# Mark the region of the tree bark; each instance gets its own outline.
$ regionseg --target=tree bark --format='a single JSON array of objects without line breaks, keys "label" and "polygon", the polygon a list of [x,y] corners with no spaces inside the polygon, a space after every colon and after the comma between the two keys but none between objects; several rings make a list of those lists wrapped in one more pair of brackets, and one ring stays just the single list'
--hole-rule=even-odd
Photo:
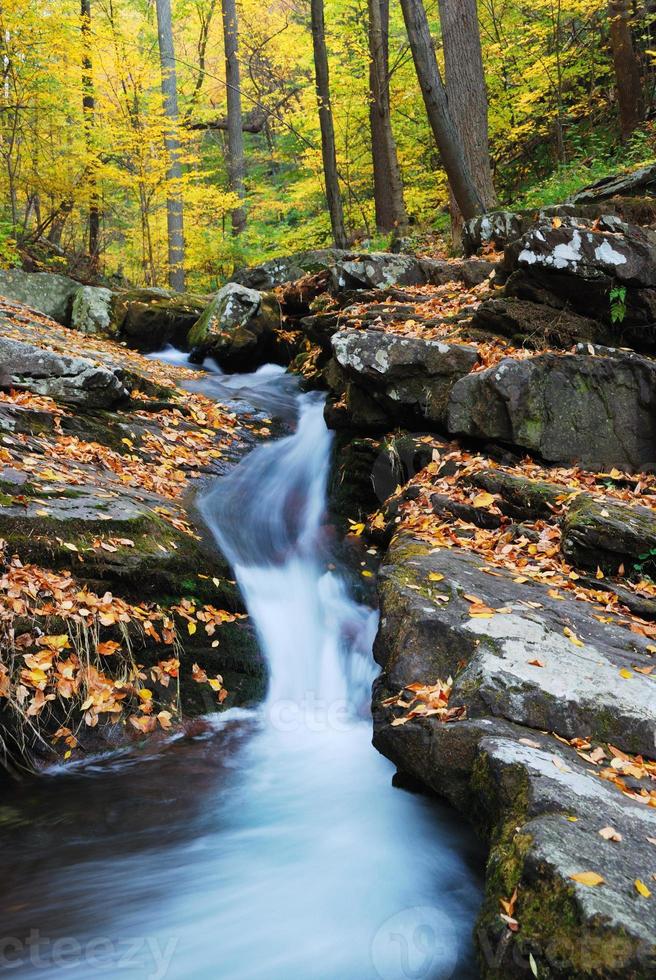
[{"label": "tree bark", "polygon": [[[222,6],[227,94],[228,173],[230,189],[242,202],[245,197],[245,167],[240,72],[238,52],[239,48],[238,21],[235,0],[222,0]],[[246,227],[246,210],[241,206],[232,211],[232,230],[234,235],[240,235]]]},{"label": "tree bark", "polygon": [[644,118],[645,106],[639,65],[630,24],[631,12],[631,0],[609,0],[608,11],[610,22],[610,37],[616,81],[616,88],[619,107],[622,140],[627,140]]},{"label": "tree bark", "polygon": [[404,228],[407,224],[402,182],[398,162],[397,151],[391,124],[389,74],[389,0],[368,0],[369,20],[368,32],[370,61],[369,71],[370,83],[370,121],[373,165],[376,224],[378,231],[387,232]]},{"label": "tree bark", "polygon": [[[482,204],[487,210],[495,205],[496,198],[490,161],[488,126],[488,104],[476,0],[439,0],[439,9],[442,32],[445,66],[445,80],[450,112],[460,137],[466,162]],[[452,193],[451,210],[454,238],[459,239],[462,222],[462,216]]]},{"label": "tree bark", "polygon": [[321,134],[323,165],[326,195],[334,243],[337,248],[347,248],[347,240],[344,221],[343,204],[340,192],[336,156],[336,148],[332,110],[330,100],[330,89],[329,70],[325,36],[323,0],[311,0],[311,20],[313,41],[316,88]]},{"label": "tree bark", "polygon": [[83,97],[82,102],[85,139],[89,159],[87,180],[89,185],[88,246],[90,268],[93,273],[98,271],[100,244],[100,215],[96,161],[94,157],[93,132],[95,119],[95,101],[93,81],[93,69],[91,55],[91,0],[81,0],[81,27],[83,39],[82,82]]},{"label": "tree bark", "polygon": [[438,67],[426,13],[422,0],[400,0],[417,75],[422,92],[429,121],[454,198],[463,216],[467,220],[485,211],[485,206],[479,194],[466,161],[462,143],[450,113],[447,95]]},{"label": "tree bark", "polygon": [[184,290],[185,282],[184,262],[185,256],[183,203],[181,186],[182,172],[180,144],[176,131],[178,119],[177,85],[175,55],[173,41],[170,0],[156,0],[159,48],[161,71],[161,86],[165,116],[170,125],[165,134],[165,145],[169,161],[167,177],[169,184],[167,194],[168,280],[171,288],[180,291]]}]

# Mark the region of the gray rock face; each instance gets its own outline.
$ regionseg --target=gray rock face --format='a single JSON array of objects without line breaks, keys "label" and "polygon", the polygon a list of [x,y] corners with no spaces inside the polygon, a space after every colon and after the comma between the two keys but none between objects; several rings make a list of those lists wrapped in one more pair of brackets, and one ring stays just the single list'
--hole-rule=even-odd
[{"label": "gray rock face", "polygon": [[306,275],[315,273],[329,268],[342,258],[352,253],[337,249],[323,249],[299,253],[289,256],[274,259],[257,266],[239,270],[233,274],[233,282],[251,289],[262,291],[269,291],[280,285],[297,281]]},{"label": "gray rock face", "polygon": [[393,285],[406,286],[424,284],[427,280],[427,274],[420,260],[412,256],[383,253],[372,253],[367,255],[353,256],[338,260],[331,268],[331,291],[336,293],[353,290],[370,289],[378,290]]},{"label": "gray rock face", "polygon": [[238,370],[245,367],[256,367],[269,359],[274,345],[274,332],[280,325],[280,312],[274,297],[266,295],[236,283],[229,283],[219,291],[203,314],[188,333],[188,345],[202,356],[209,354],[217,360],[222,368]]},{"label": "gray rock face", "polygon": [[183,348],[189,331],[210,302],[209,298],[192,294],[176,294],[163,289],[149,288],[116,294],[112,305],[113,313],[113,326],[122,338],[132,347],[145,352],[158,351],[171,342]]},{"label": "gray rock face", "polygon": [[506,211],[496,211],[468,220],[463,227],[463,247],[466,255],[472,255],[488,244],[493,244],[497,249],[502,249],[522,235],[530,225],[530,221],[525,214]]},{"label": "gray rock face", "polygon": [[[629,225],[612,216],[605,216],[593,224],[582,219],[562,219],[559,227],[542,222],[507,248],[504,261],[505,273],[509,276],[506,287],[507,295],[572,310],[605,324],[622,345],[652,351],[656,344],[656,233]],[[613,322],[613,301],[610,292],[618,286],[626,291],[619,316]]]},{"label": "gray rock face", "polygon": [[563,549],[565,556],[579,567],[595,569],[600,566],[614,574],[623,563],[627,570],[644,554],[656,549],[656,514],[651,508],[627,504],[611,498],[597,498],[583,493],[571,504],[563,526]]},{"label": "gray rock face", "polygon": [[577,314],[565,309],[560,309],[512,297],[501,297],[485,301],[477,309],[472,319],[472,327],[492,332],[511,339],[518,345],[528,343],[535,347],[553,346],[567,348],[580,341],[602,343],[611,342],[613,331],[606,324]]},{"label": "gray rock face", "polygon": [[[656,683],[642,688],[640,676],[619,680],[622,666],[648,662],[647,641],[618,626],[593,619],[591,606],[572,599],[552,600],[542,584],[517,582],[496,568],[494,577],[483,572],[480,557],[459,551],[436,550],[402,534],[393,545],[380,581],[382,619],[375,652],[384,672],[374,691],[374,744],[402,770],[452,802],[490,843],[486,896],[476,932],[483,978],[526,978],[529,952],[540,975],[585,980],[591,976],[651,976],[656,950],[656,923],[648,900],[639,898],[634,882],[639,878],[649,885],[656,861],[645,839],[654,836],[656,812],[597,776],[610,757],[598,768],[546,732],[633,746],[653,755]],[[415,681],[431,684],[451,674],[456,678],[450,704],[467,704],[468,720],[445,724],[434,717],[418,717],[400,726],[392,724],[404,711],[384,702],[388,695]],[[499,899],[507,900],[516,888],[518,932],[510,932],[499,916]],[[491,607],[507,610],[487,619],[472,619],[465,596],[474,594]],[[570,878],[588,870],[601,875],[603,884],[593,889]],[[608,826],[621,835],[621,842],[605,841],[598,832]],[[576,647],[563,633],[566,626],[584,643]]]},{"label": "gray rock face", "polygon": [[341,396],[345,393],[354,424],[358,424],[358,397],[370,399],[375,405],[383,425],[390,420],[413,420],[439,424],[444,421],[449,393],[456,380],[465,376],[478,361],[478,356],[475,348],[462,345],[420,340],[371,330],[347,330],[335,334],[332,339],[333,356],[338,372],[332,375],[336,393]]},{"label": "gray rock face", "polygon": [[0,271],[0,294],[13,301],[23,303],[35,310],[51,317],[63,325],[70,325],[71,308],[74,296],[80,287],[79,283],[67,277],[50,273],[30,273],[15,269]]},{"label": "gray rock face", "polygon": [[109,289],[102,287],[82,286],[76,291],[72,305],[70,327],[88,335],[112,336],[115,332],[113,324],[113,305],[114,293]]},{"label": "gray rock face", "polygon": [[23,385],[36,394],[48,396],[57,401],[93,408],[110,408],[130,395],[118,372],[94,365],[92,361],[79,357],[70,357],[45,350],[32,345],[0,337],[0,364],[12,381]]},{"label": "gray rock face", "polygon": [[[614,624],[595,621],[586,605],[573,599],[553,599],[539,583],[516,584],[510,574],[488,575],[482,570],[480,556],[455,550],[429,551],[428,547],[401,535],[393,543],[380,579],[381,623],[374,656],[385,670],[387,686],[396,690],[415,682],[432,684],[439,678],[456,677],[451,703],[468,705],[469,717],[495,716],[533,729],[551,731],[569,739],[593,734],[627,751],[653,755],[656,714],[656,678],[634,675],[620,685],[619,669],[651,664],[649,640]],[[486,618],[471,618],[465,595],[474,595],[493,609],[508,610]],[[567,626],[583,645],[574,645],[563,630]],[[433,585],[430,574],[445,576]],[[531,660],[540,660],[544,667],[532,666]]]},{"label": "gray rock face", "polygon": [[656,418],[654,412],[656,389],[656,364],[646,358],[637,356],[594,357],[576,354],[541,354],[525,360],[505,359],[495,366],[457,381],[451,392],[447,414],[448,428],[450,433],[500,441],[536,452],[549,462],[577,462],[590,469],[601,470],[611,466],[632,470],[652,469],[656,463]]},{"label": "gray rock face", "polygon": [[624,172],[605,178],[582,189],[569,199],[574,203],[585,203],[601,201],[617,196],[651,195],[656,197],[656,163],[630,172]]}]

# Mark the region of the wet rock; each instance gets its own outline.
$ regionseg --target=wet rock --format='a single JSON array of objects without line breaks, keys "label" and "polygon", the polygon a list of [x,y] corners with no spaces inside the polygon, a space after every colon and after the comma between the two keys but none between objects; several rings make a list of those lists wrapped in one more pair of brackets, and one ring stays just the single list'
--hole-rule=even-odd
[{"label": "wet rock", "polygon": [[89,335],[111,336],[116,332],[114,324],[113,303],[115,294],[109,289],[102,287],[82,286],[76,292],[73,299],[70,324],[72,328]]},{"label": "wet rock", "polygon": [[578,354],[541,354],[524,360],[504,359],[495,366],[457,381],[450,393],[447,416],[449,432],[488,440],[496,440],[532,451],[551,462],[576,462],[589,469],[600,470],[614,466],[629,470],[652,469],[656,460],[656,421],[654,417],[654,400],[656,396],[656,363],[635,355],[619,356],[595,357]]},{"label": "wet rock", "polygon": [[648,195],[656,197],[656,163],[637,169],[631,172],[622,172],[602,179],[580,190],[570,198],[572,203],[584,203],[604,201],[617,195],[622,196]]},{"label": "wet rock", "polygon": [[180,347],[185,346],[188,333],[206,308],[210,301],[209,297],[171,293],[166,290],[151,288],[116,294],[113,304],[113,330],[132,347],[145,352],[158,351],[170,343]]},{"label": "wet rock", "polygon": [[189,331],[188,344],[199,358],[210,354],[225,370],[238,370],[256,367],[270,359],[275,343],[275,330],[280,327],[280,310],[274,296],[269,296],[235,283],[230,283],[219,291],[200,318]]},{"label": "wet rock", "polygon": [[16,269],[0,270],[0,294],[10,300],[25,304],[32,309],[51,317],[61,324],[69,326],[73,299],[80,286],[79,283],[65,276],[45,272],[31,273]]},{"label": "wet rock", "polygon": [[605,323],[582,316],[564,308],[560,309],[513,297],[500,297],[483,302],[476,311],[472,319],[472,328],[491,332],[510,339],[518,346],[526,344],[536,348],[553,347],[568,348],[578,342],[608,343],[613,340],[613,331]]},{"label": "wet rock", "polygon": [[[334,334],[332,341],[335,366],[338,370],[328,375],[336,395],[346,400],[346,408],[356,426],[365,414],[373,422],[411,422],[443,424],[449,392],[457,380],[467,374],[478,360],[476,349],[465,345],[426,341],[370,330],[348,330]],[[367,400],[367,412],[362,411],[358,398]]]},{"label": "wet rock", "polygon": [[615,573],[620,565],[624,565],[627,572],[641,557],[653,551],[656,556],[656,512],[648,507],[625,503],[608,497],[595,497],[583,493],[572,501],[563,525],[563,551],[568,560],[580,567],[594,569],[600,566],[604,570]]},{"label": "wet rock", "polygon": [[87,358],[68,356],[51,352],[29,344],[0,337],[0,364],[12,381],[25,387],[36,394],[45,395],[62,402],[92,408],[110,408],[128,397],[129,393],[118,371],[94,364]]}]

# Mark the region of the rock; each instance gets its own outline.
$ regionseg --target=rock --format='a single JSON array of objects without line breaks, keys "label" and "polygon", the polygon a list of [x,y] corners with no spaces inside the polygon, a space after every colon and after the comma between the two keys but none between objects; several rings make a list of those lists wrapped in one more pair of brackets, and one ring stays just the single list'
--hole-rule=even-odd
[{"label": "rock", "polygon": [[[645,847],[645,838],[655,836],[656,812],[596,775],[601,770],[547,733],[609,741],[653,753],[649,733],[656,711],[652,688],[639,685],[642,678],[618,681],[621,666],[647,661],[644,651],[648,641],[615,624],[602,624],[590,614],[593,608],[574,599],[552,600],[542,584],[512,582],[512,576],[497,569],[492,577],[482,571],[480,556],[453,550],[430,550],[430,546],[401,534],[396,538],[380,579],[381,625],[375,651],[384,671],[374,690],[374,744],[397,765],[404,777],[417,780],[458,807],[489,844],[485,900],[476,932],[483,977],[496,980],[529,976],[528,955],[533,957],[538,975],[586,980],[594,976],[650,976],[656,941],[656,926],[647,901],[639,897],[634,884],[637,878],[647,883],[656,860]],[[384,701],[410,682],[432,683],[451,674],[456,678],[449,705],[467,704],[468,720],[445,724],[436,717],[418,717],[399,726],[403,710]],[[487,619],[472,619],[464,595],[474,594],[493,608],[512,608]],[[499,915],[500,903],[515,895],[513,914],[520,928],[512,933]],[[586,871],[599,872],[605,883],[596,889],[572,881],[572,875]],[[609,825],[622,835],[621,845],[601,839],[598,831]],[[567,625],[585,644],[576,648],[562,633]],[[538,658],[545,667],[528,664]]]},{"label": "rock", "polygon": [[594,357],[577,354],[541,354],[522,360],[505,358],[497,365],[457,381],[450,393],[447,415],[448,432],[488,440],[496,440],[534,452],[549,462],[576,462],[588,469],[601,470],[614,466],[628,470],[652,469],[656,464],[656,420],[654,413],[656,390],[656,363],[639,356]]},{"label": "rock", "polygon": [[76,292],[73,299],[70,326],[82,333],[90,335],[112,336],[115,332],[113,321],[113,305],[114,293],[109,289],[102,287],[82,286]]},{"label": "rock", "polygon": [[506,211],[495,211],[476,217],[464,223],[462,241],[465,255],[469,256],[474,254],[487,245],[491,244],[501,250],[525,233],[530,225],[530,220],[525,214]]},{"label": "rock", "polygon": [[[654,754],[653,730],[656,717],[656,679],[633,674],[633,664],[650,665],[649,640],[613,623],[601,623],[591,615],[593,607],[572,598],[553,599],[541,583],[516,583],[511,574],[495,568],[496,576],[485,575],[479,554],[456,550],[437,550],[401,532],[394,540],[380,576],[381,622],[374,655],[385,672],[384,685],[394,692],[414,682],[433,684],[439,678],[455,677],[450,705],[466,705],[469,718],[494,716],[532,729],[552,731],[567,739],[584,736],[609,741],[625,752]],[[465,595],[474,595],[491,608],[508,610],[485,618],[472,618]],[[623,681],[618,672],[626,667],[633,676]],[[574,645],[564,631],[566,626],[581,644]],[[443,575],[436,586],[428,576]],[[544,667],[532,666],[531,660],[540,660]]]},{"label": "rock", "polygon": [[0,270],[0,294],[13,301],[26,304],[32,309],[51,317],[63,325],[69,325],[73,298],[80,287],[79,283],[65,276],[49,273],[30,273],[15,269]]},{"label": "rock", "polygon": [[526,344],[536,348],[553,347],[568,348],[578,341],[604,343],[612,340],[612,330],[600,321],[581,316],[566,309],[560,309],[512,297],[502,297],[484,301],[477,309],[472,319],[472,327],[510,338],[518,347]]},{"label": "rock", "polygon": [[502,499],[498,504],[503,513],[514,519],[538,518],[551,517],[558,504],[568,493],[567,489],[555,484],[507,473],[500,470],[492,469],[473,473],[470,479],[477,486],[495,495],[500,495]]},{"label": "rock", "polygon": [[563,551],[568,560],[579,567],[595,569],[599,566],[604,570],[615,573],[620,565],[625,565],[627,573],[639,559],[653,551],[656,557],[656,512],[651,508],[622,502],[608,497],[595,497],[582,493],[572,501],[563,525]]},{"label": "rock", "polygon": [[622,172],[603,179],[585,187],[569,198],[572,203],[585,203],[603,201],[618,195],[623,196],[646,195],[656,196],[656,163],[630,172]]},{"label": "rock", "polygon": [[214,357],[222,368],[233,370],[256,367],[270,360],[275,343],[275,331],[280,325],[280,311],[275,298],[231,282],[222,288],[188,333],[188,345],[201,357],[208,355]]},{"label": "rock", "polygon": [[[656,236],[654,232],[628,225],[614,217],[606,216],[593,225],[581,219],[562,219],[558,227],[548,224],[540,224],[506,249],[504,267],[509,276],[506,286],[507,295],[559,307],[569,307],[580,314],[599,320],[612,329],[612,335],[641,350],[652,350],[656,344]],[[627,290],[618,316],[613,323],[613,302],[610,291],[618,287]]]},{"label": "rock", "polygon": [[83,406],[87,408],[110,408],[130,396],[119,372],[95,364],[86,358],[62,355],[22,342],[0,337],[0,364],[15,384],[21,384],[34,393],[48,396],[57,401]]},{"label": "rock", "polygon": [[338,294],[345,291],[371,289],[381,289],[394,285],[420,285],[428,281],[420,260],[412,256],[388,253],[372,253],[340,259],[331,267],[331,291]]},{"label": "rock", "polygon": [[465,345],[426,341],[370,330],[349,330],[335,333],[332,343],[335,364],[339,370],[333,381],[339,395],[346,394],[347,406],[353,417],[353,424],[357,425],[363,413],[358,410],[357,398],[362,395],[372,403],[381,422],[391,421],[396,424],[403,420],[440,425],[444,423],[447,401],[453,384],[469,372],[478,360],[476,349]]},{"label": "rock", "polygon": [[320,272],[333,266],[337,261],[351,253],[337,249],[323,249],[298,253],[291,256],[277,258],[263,263],[257,266],[239,270],[233,274],[232,281],[247,288],[266,292],[272,290],[277,286],[297,281],[307,275]]},{"label": "rock", "polygon": [[132,347],[145,352],[159,351],[169,343],[181,347],[185,346],[188,333],[211,301],[208,297],[171,293],[166,290],[153,288],[124,292],[116,295],[113,304],[113,322],[116,332]]}]

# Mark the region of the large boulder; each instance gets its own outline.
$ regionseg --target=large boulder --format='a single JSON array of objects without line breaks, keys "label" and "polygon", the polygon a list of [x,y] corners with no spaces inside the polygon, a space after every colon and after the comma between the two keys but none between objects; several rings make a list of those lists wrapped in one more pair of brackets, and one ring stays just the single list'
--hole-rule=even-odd
[{"label": "large boulder", "polygon": [[25,304],[34,310],[51,317],[61,324],[70,325],[71,309],[74,296],[80,287],[79,283],[65,276],[45,272],[31,273],[16,269],[0,270],[0,294],[10,300]]},{"label": "large boulder", "polygon": [[7,382],[21,385],[36,394],[48,396],[57,401],[97,409],[110,408],[127,398],[129,394],[119,371],[109,369],[83,357],[71,357],[43,349],[23,342],[0,337],[0,367]]},{"label": "large boulder", "polygon": [[530,226],[530,218],[524,213],[505,211],[495,211],[478,216],[465,222],[463,228],[462,242],[465,255],[472,255],[486,246],[492,245],[498,249],[502,249],[525,233]]},{"label": "large boulder", "polygon": [[280,309],[275,297],[235,283],[229,283],[218,292],[202,315],[189,330],[187,341],[195,359],[199,360],[208,355],[214,357],[220,366],[227,370],[242,370],[259,366],[272,358],[275,346],[275,332],[281,325]]},{"label": "large boulder", "polygon": [[[550,223],[541,223],[506,249],[504,264],[508,279],[506,290],[508,295],[562,308],[568,307],[585,316],[599,320],[612,328],[615,336],[642,350],[652,350],[656,344],[656,233],[629,225],[614,217],[608,216],[593,223],[579,219],[555,219]],[[611,292],[617,288],[625,290],[623,298],[614,300]]]},{"label": "large boulder", "polygon": [[373,330],[347,330],[336,333],[332,339],[334,363],[327,373],[335,395],[345,402],[346,420],[350,426],[368,428],[403,423],[421,423],[439,427],[444,425],[449,394],[456,381],[466,375],[479,360],[475,347],[417,339]]},{"label": "large boulder", "polygon": [[593,356],[582,354],[542,354],[522,360],[506,358],[494,366],[458,381],[451,391],[447,415],[449,433],[497,441],[534,452],[549,462],[575,462],[589,469],[599,470],[614,466],[628,470],[653,469],[656,465],[656,363],[644,357],[616,352],[614,356]]},{"label": "large boulder", "polygon": [[565,556],[579,567],[594,569],[600,566],[614,574],[622,564],[627,572],[642,559],[650,560],[652,567],[656,558],[656,512],[649,507],[629,504],[609,497],[597,497],[587,494],[580,494],[571,503],[563,525],[563,538],[562,545]]},{"label": "large boulder", "polygon": [[613,331],[607,324],[570,311],[513,297],[502,297],[487,300],[478,307],[472,319],[472,327],[510,338],[518,346],[529,345],[535,348],[552,347],[568,348],[578,342],[606,343],[611,341]]},{"label": "large boulder", "polygon": [[132,347],[145,352],[160,350],[169,343],[183,348],[189,331],[209,304],[210,298],[193,294],[173,293],[163,289],[149,288],[124,292],[115,295],[113,302],[113,329]]},{"label": "large boulder", "polygon": [[115,294],[111,290],[104,287],[81,286],[74,295],[71,314],[70,326],[84,334],[91,335],[110,336],[115,333],[115,329],[113,317],[113,303]]},{"label": "large boulder", "polygon": [[308,275],[318,273],[331,267],[339,260],[352,254],[344,250],[336,249],[322,249],[298,253],[270,260],[259,265],[238,270],[233,274],[232,281],[247,288],[267,292],[281,285],[294,282]]},{"label": "large boulder", "polygon": [[581,189],[569,199],[574,203],[584,203],[604,201],[615,196],[656,196],[656,163],[637,169],[631,172],[622,172],[602,179]]}]

